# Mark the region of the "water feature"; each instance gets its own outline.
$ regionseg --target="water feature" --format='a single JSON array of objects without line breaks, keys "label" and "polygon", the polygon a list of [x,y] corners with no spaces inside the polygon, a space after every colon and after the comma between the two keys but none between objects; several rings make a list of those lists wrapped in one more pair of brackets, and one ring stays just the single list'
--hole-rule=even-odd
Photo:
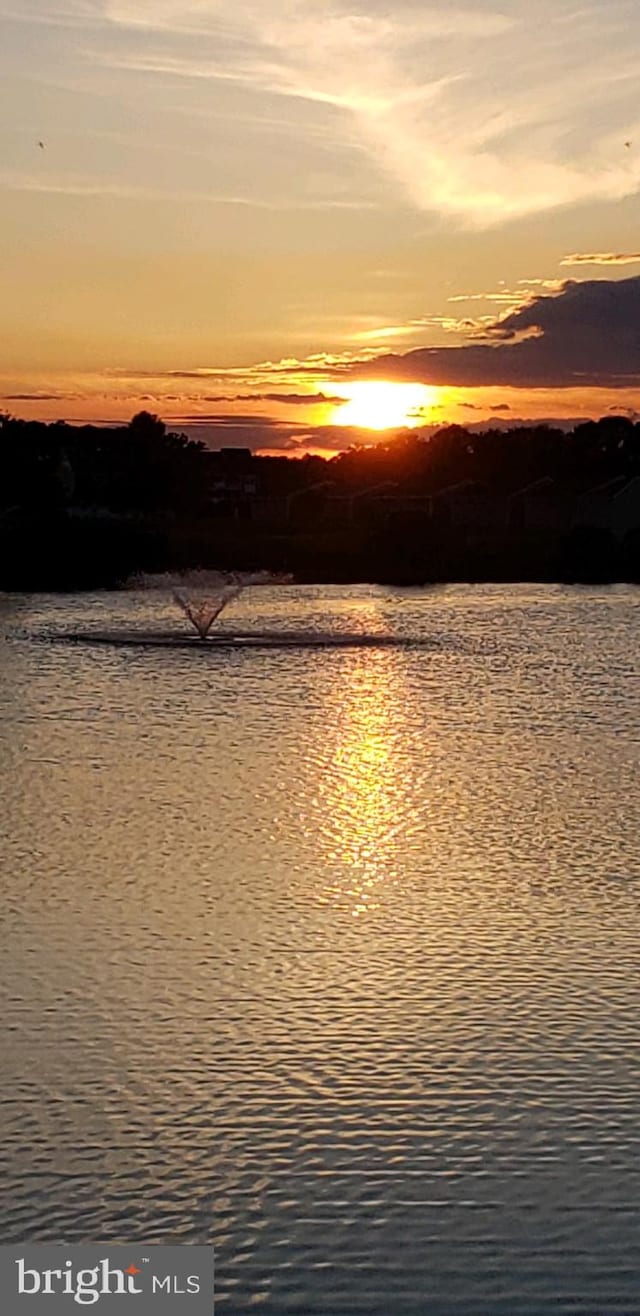
[{"label": "water feature", "polygon": [[215,571],[194,570],[178,575],[136,575],[130,582],[130,587],[136,589],[169,591],[174,601],[187,618],[202,641],[206,641],[210,635],[212,626],[228,605],[250,586],[274,586],[288,582],[288,577],[274,575],[268,572],[254,573],[226,573]]},{"label": "water feature", "polygon": [[163,615],[162,604],[168,599],[190,623],[194,636],[163,627],[105,630],[94,627],[89,631],[66,631],[46,638],[95,644],[158,648],[205,648],[210,652],[234,647],[311,648],[379,648],[411,645],[420,648],[431,648],[442,643],[442,637],[406,634],[385,630],[379,626],[369,633],[360,628],[343,631],[320,629],[262,629],[256,626],[240,630],[236,627],[213,628],[229,605],[242,596],[248,604],[244,615],[256,616],[256,598],[253,587],[269,588],[276,591],[293,582],[289,576],[266,573],[228,573],[199,570],[178,574],[138,574],[128,581],[128,590],[156,601],[158,616]]},{"label": "water feature", "polygon": [[228,585],[214,602],[207,598],[203,599],[193,599],[178,590],[173,590],[173,597],[196,631],[201,640],[206,640],[214,622],[220,615],[229,602],[238,596],[242,589],[242,585]]},{"label": "water feature", "polygon": [[[286,586],[242,591],[203,644],[196,633],[167,648],[45,644],[32,637],[79,632],[170,635],[178,630],[171,591],[0,598],[0,743],[3,849],[0,998],[3,1019],[0,1235],[4,1240],[129,1243],[212,1242],[217,1250],[217,1313],[231,1316],[632,1316],[640,1293],[640,688],[637,645],[640,592],[631,588],[460,587],[431,591]],[[346,649],[218,646],[212,637],[232,628],[247,633],[395,636],[396,646]],[[438,648],[399,643],[439,636]]]}]

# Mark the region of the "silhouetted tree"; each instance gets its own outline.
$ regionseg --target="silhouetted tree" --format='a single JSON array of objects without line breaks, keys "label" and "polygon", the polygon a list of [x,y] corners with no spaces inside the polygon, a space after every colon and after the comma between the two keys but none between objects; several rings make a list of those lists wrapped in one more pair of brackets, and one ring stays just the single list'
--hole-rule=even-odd
[{"label": "silhouetted tree", "polygon": [[456,425],[377,436],[327,460],[312,455],[296,461],[283,456],[234,458],[228,451],[212,451],[183,434],[170,432],[158,415],[142,410],[124,427],[24,421],[0,412],[0,568],[5,586],[18,580],[16,562],[30,585],[116,580],[126,568],[202,565],[300,570],[308,578],[442,579],[489,578],[548,578],[553,571],[569,579],[613,579],[619,571],[638,578],[638,532],[628,510],[623,523],[629,534],[622,549],[608,531],[595,526],[576,530],[562,540],[531,529],[526,517],[502,517],[502,528],[489,522],[467,538],[459,518],[449,516],[451,486],[470,485],[454,498],[485,499],[503,507],[512,494],[541,482],[569,509],[569,524],[583,505],[591,517],[589,491],[640,475],[640,424],[623,415],[612,415],[578,425],[572,432],[534,423],[509,430],[489,426],[483,433]]},{"label": "silhouetted tree", "polygon": [[144,410],[135,415],[130,422],[128,431],[137,437],[154,439],[164,437],[166,431],[166,427],[163,421],[156,415]]}]

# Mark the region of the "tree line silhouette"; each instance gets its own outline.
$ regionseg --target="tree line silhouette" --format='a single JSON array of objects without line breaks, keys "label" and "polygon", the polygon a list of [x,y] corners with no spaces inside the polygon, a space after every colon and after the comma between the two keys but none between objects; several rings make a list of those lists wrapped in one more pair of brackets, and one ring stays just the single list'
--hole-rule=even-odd
[{"label": "tree line silhouette", "polygon": [[[175,570],[198,566],[289,570],[302,579],[416,581],[451,579],[640,579],[640,513],[618,533],[606,522],[580,519],[581,499],[593,492],[603,505],[609,496],[633,489],[640,474],[640,424],[621,414],[579,424],[569,431],[547,425],[471,429],[449,424],[436,431],[408,430],[339,452],[333,457],[254,456],[244,449],[209,450],[203,443],[168,430],[157,416],[141,411],[128,425],[113,427],[35,422],[1,415],[0,587],[7,589],[69,589],[116,585],[137,570]],[[523,500],[543,494],[559,509],[560,524],[527,526]]]}]

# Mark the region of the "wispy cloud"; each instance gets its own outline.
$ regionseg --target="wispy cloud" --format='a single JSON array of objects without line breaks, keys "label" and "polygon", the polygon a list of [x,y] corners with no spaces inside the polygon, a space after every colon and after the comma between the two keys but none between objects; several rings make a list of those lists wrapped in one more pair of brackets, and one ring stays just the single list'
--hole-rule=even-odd
[{"label": "wispy cloud", "polygon": [[[191,401],[201,400],[210,403],[232,403],[239,402],[259,404],[266,402],[273,402],[286,406],[309,407],[316,407],[320,405],[343,406],[347,400],[344,396],[332,396],[322,392],[306,393],[260,392],[228,394],[191,395]],[[165,401],[168,395],[164,394]]]},{"label": "wispy cloud", "polygon": [[618,265],[622,266],[640,263],[640,253],[617,253],[608,252],[604,253],[575,253],[565,256],[560,263],[564,266],[595,265],[613,266]]},{"label": "wispy cloud", "polygon": [[151,187],[141,186],[98,178],[65,176],[57,177],[49,175],[39,177],[33,174],[0,172],[0,186],[7,191],[16,191],[88,197],[111,197],[123,199],[178,201],[182,204],[195,200],[219,205],[248,206],[267,209],[275,209],[270,204],[251,197],[218,195],[204,192],[193,193],[177,192]]},{"label": "wispy cloud", "polygon": [[[418,210],[453,217],[466,226],[485,227],[563,206],[628,198],[640,188],[640,116],[637,99],[640,13],[636,0],[573,0],[567,7],[554,0],[477,0],[472,4],[416,4],[414,0],[314,0],[166,0],[22,0],[0,0],[0,16],[74,30],[74,54],[101,70],[120,96],[122,77],[157,79],[164,87],[176,79],[190,79],[200,87],[193,111],[202,113],[202,84],[211,86],[211,100],[229,94],[229,116],[245,107],[256,121],[260,104],[272,118],[275,100],[305,102],[330,123],[336,171],[345,183],[344,151],[358,147],[366,157],[371,178],[394,181],[396,194]],[[246,156],[246,192],[253,197],[256,160]],[[296,154],[296,174],[307,169],[310,190],[316,165]],[[297,114],[291,107],[281,118],[293,123]],[[229,188],[232,198],[245,194],[243,186]],[[300,136],[318,129],[301,122]],[[85,31],[82,44],[74,29]]]},{"label": "wispy cloud", "polygon": [[529,289],[540,288],[555,292],[561,291],[564,284],[564,279],[544,278],[532,278],[528,279],[519,279],[517,283]]},{"label": "wispy cloud", "polygon": [[310,198],[306,200],[282,198],[272,200],[250,195],[238,195],[201,191],[192,192],[181,188],[172,189],[121,182],[99,178],[48,175],[40,177],[27,173],[0,172],[0,187],[7,191],[83,197],[108,197],[125,200],[160,201],[183,205],[195,202],[213,206],[241,207],[278,213],[287,210],[292,212],[373,209],[375,203],[367,201],[351,201],[341,198]]},{"label": "wispy cloud", "polygon": [[55,27],[65,27],[86,28],[102,21],[101,6],[92,0],[61,0],[57,3],[49,0],[14,0],[0,0],[0,18],[18,23]]},{"label": "wispy cloud", "polygon": [[343,397],[327,395],[323,391],[312,394],[271,392],[272,393],[244,394],[236,395],[235,401],[253,401],[260,402],[267,401],[279,403],[288,406],[316,406],[320,405],[343,406],[347,400]]},{"label": "wispy cloud", "polygon": [[453,303],[483,302],[496,303],[501,305],[510,306],[522,304],[525,295],[521,292],[508,291],[507,289],[487,292],[458,294],[449,297],[448,302]]},{"label": "wispy cloud", "polygon": [[14,402],[18,401],[25,402],[54,402],[76,400],[81,396],[77,391],[62,391],[50,392],[39,390],[29,392],[0,394],[0,401],[7,402]]},{"label": "wispy cloud", "polygon": [[104,0],[104,14],[122,32],[146,29],[146,49],[118,50],[120,65],[160,73],[228,81],[249,89],[324,103],[343,113],[342,134],[361,140],[376,167],[394,178],[415,207],[455,215],[468,224],[486,226],[564,205],[626,197],[640,188],[640,152],[626,146],[640,127],[636,92],[640,21],[636,0],[620,0],[608,9],[595,0],[567,9],[550,0],[512,0],[507,12],[486,0],[469,7],[419,6],[400,0],[392,8],[373,2],[364,13],[352,0],[321,0],[312,6],[299,0],[237,0],[232,9],[214,0],[176,0]]},{"label": "wispy cloud", "polygon": [[380,353],[374,348],[353,352],[333,353],[325,352],[315,353],[303,358],[291,356],[275,361],[267,360],[248,366],[217,367],[213,366],[197,366],[189,369],[141,370],[134,366],[109,368],[102,373],[106,381],[118,380],[135,385],[142,381],[152,380],[158,384],[175,381],[193,381],[215,383],[221,387],[250,388],[262,393],[265,389],[275,390],[279,386],[285,389],[299,379],[302,386],[320,384],[324,381],[350,375],[355,365],[368,360],[375,360]]}]

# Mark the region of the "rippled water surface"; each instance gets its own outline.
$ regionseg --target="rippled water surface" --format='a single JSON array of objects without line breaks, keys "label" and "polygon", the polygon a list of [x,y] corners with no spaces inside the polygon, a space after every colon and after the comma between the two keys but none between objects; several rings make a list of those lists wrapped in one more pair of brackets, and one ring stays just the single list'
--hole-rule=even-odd
[{"label": "rippled water surface", "polygon": [[271,1316],[539,1316],[543,1313],[610,1316],[640,1312],[640,848],[638,631],[640,592],[530,587],[408,591],[289,587],[244,595],[219,625],[381,634],[434,641],[433,647],[170,649],[58,643],[51,637],[76,630],[180,629],[168,600],[148,594],[0,599],[3,799],[2,954],[3,1031],[0,1237],[5,1241],[215,1242],[218,1262],[218,1311],[237,1316],[260,1309]]}]

